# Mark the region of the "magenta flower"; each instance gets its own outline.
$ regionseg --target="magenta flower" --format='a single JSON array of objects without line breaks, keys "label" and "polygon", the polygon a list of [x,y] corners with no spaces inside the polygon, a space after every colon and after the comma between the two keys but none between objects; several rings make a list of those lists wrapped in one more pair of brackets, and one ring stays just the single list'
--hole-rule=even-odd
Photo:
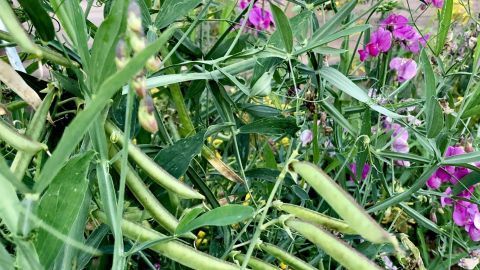
[{"label": "magenta flower", "polygon": [[442,0],[425,0],[425,3],[428,4],[432,4],[437,8],[443,8],[444,1]]},{"label": "magenta flower", "polygon": [[[371,167],[369,164],[365,163],[363,168],[361,176],[361,180],[365,180],[367,177],[370,171]],[[352,180],[352,182],[357,174],[356,166],[357,167],[355,162],[349,165],[349,167],[353,175],[353,177],[350,177],[350,180]]]},{"label": "magenta flower", "polygon": [[389,65],[391,69],[395,70],[397,74],[397,78],[399,82],[404,82],[411,79],[416,75],[417,71],[417,66],[416,62],[412,59],[411,59],[396,57],[391,60],[390,65]]},{"label": "magenta flower", "polygon": [[302,132],[300,135],[300,139],[302,143],[303,148],[304,147],[308,144],[313,140],[313,134],[311,130],[308,129],[303,131]]},{"label": "magenta flower", "polygon": [[270,12],[259,7],[255,6],[254,6],[251,11],[248,20],[257,30],[261,30],[268,29],[272,22],[272,16]]},{"label": "magenta flower", "polygon": [[450,198],[452,193],[452,189],[449,187],[448,187],[443,194],[443,195],[440,200],[441,204],[442,207],[445,208],[445,206],[454,204],[453,203],[453,200]]},{"label": "magenta flower", "polygon": [[375,57],[382,53],[388,52],[391,47],[392,43],[392,37],[390,32],[381,27],[371,35],[370,42],[366,45],[365,50],[359,50],[358,52],[360,56],[360,60],[363,61],[370,56]]},{"label": "magenta flower", "polygon": [[[247,26],[251,28],[254,28],[258,30],[267,30],[272,24],[273,26],[273,21],[272,16],[270,12],[260,7],[255,4],[250,12],[249,16],[247,20]],[[250,2],[250,0],[242,0],[239,2],[239,6],[242,10],[243,9],[247,8]]]},{"label": "magenta flower", "polygon": [[436,173],[435,173],[427,180],[426,185],[431,189],[437,189],[441,186],[442,182],[443,182],[441,178],[438,177]]}]

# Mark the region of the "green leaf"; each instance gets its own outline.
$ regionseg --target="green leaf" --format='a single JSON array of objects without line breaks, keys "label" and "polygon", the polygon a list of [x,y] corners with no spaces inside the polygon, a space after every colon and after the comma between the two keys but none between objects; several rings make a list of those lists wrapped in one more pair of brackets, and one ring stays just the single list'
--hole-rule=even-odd
[{"label": "green leaf", "polygon": [[252,115],[253,116],[263,118],[269,117],[273,117],[277,116],[281,114],[281,111],[273,107],[265,105],[260,105],[248,103],[246,104],[241,104],[239,107],[246,112]]},{"label": "green leaf", "polygon": [[443,112],[439,104],[434,96],[432,96],[429,103],[427,103],[426,113],[427,117],[426,121],[427,135],[428,138],[434,138],[439,134],[443,127],[444,122],[443,113]]},{"label": "green leaf", "polygon": [[[43,221],[63,234],[68,235],[72,226],[80,213],[83,202],[87,193],[88,183],[87,174],[90,163],[95,153],[90,151],[70,159],[53,180],[49,188],[42,197],[39,203],[38,215]],[[47,270],[49,269],[63,244],[61,240],[42,229],[40,229],[37,236],[35,244],[40,260]]]},{"label": "green leaf", "polygon": [[155,24],[157,28],[161,29],[169,25],[179,18],[184,16],[202,2],[201,0],[165,0],[167,1],[162,1],[162,5],[156,17]]},{"label": "green leaf", "polygon": [[116,0],[113,5],[111,11],[106,19],[102,23],[98,29],[92,46],[90,62],[90,66],[94,67],[95,71],[91,77],[90,75],[90,87],[92,87],[92,92],[96,91],[105,78],[113,73],[115,67],[114,60],[117,41],[118,43],[118,36],[122,31],[122,21],[125,16],[127,6],[129,2],[128,0]]},{"label": "green leaf", "polygon": [[437,56],[442,52],[444,47],[449,29],[451,24],[453,9],[453,0],[446,0],[443,8],[441,14],[440,24],[437,37],[436,49],[435,52]]},{"label": "green leaf", "polygon": [[356,5],[357,4],[357,0],[353,0],[355,1],[351,1],[342,7],[335,15],[335,16],[330,19],[320,28],[314,33],[312,37],[311,42],[322,39],[331,34],[351,13],[353,9]]},{"label": "green leaf", "polygon": [[44,41],[51,41],[55,37],[55,33],[53,25],[50,17],[46,11],[41,4],[39,0],[18,0],[23,9],[30,19],[32,23],[35,27],[36,31]]},{"label": "green leaf", "polygon": [[158,164],[175,178],[180,178],[186,172],[191,161],[195,156],[199,154],[203,145],[206,130],[197,133],[193,136],[179,140],[172,145],[159,151],[154,159]]},{"label": "green leaf", "polygon": [[355,84],[343,74],[337,70],[333,68],[329,67],[325,67],[319,70],[320,75],[333,85],[343,92],[347,94],[361,102],[366,104],[372,109],[380,113],[393,118],[400,118],[403,117],[387,109],[374,103],[374,101],[368,96],[366,92]]},{"label": "green leaf", "polygon": [[287,52],[292,52],[293,48],[293,35],[291,27],[289,21],[288,17],[284,14],[282,10],[274,4],[270,3],[270,5],[275,23],[277,30],[275,31],[279,31],[281,35],[283,43],[285,47]]},{"label": "green leaf", "polygon": [[258,120],[251,123],[243,126],[239,128],[239,133],[250,133],[268,135],[276,135],[289,134],[293,135],[300,128],[296,124],[295,118],[264,118],[259,120]]},{"label": "green leaf", "polygon": [[214,209],[184,224],[180,223],[176,230],[176,234],[180,235],[191,231],[198,228],[206,226],[222,226],[234,224],[248,219],[253,217],[254,213],[254,208],[247,206],[230,204],[220,207]]},{"label": "green leaf", "polygon": [[108,78],[104,82],[100,87],[98,93],[91,101],[84,110],[77,114],[70,124],[65,130],[62,137],[56,147],[50,158],[46,162],[39,176],[34,189],[39,192],[43,191],[50,183],[60,170],[60,164],[67,160],[71,153],[82,139],[84,135],[89,129],[93,122],[92,119],[96,119],[101,112],[109,102],[113,95],[119,91],[123,85],[139,71],[144,68],[144,66],[149,57],[158,51],[166,43],[173,32],[174,28],[169,28],[167,31],[163,32],[159,39],[150,45],[130,60],[125,68],[119,71]]},{"label": "green leaf", "polygon": [[467,189],[471,186],[476,184],[480,182],[480,173],[475,171],[474,171],[460,179],[460,181],[454,186],[452,191],[452,195],[456,196],[461,192]]},{"label": "green leaf", "polygon": [[429,98],[431,97],[435,97],[436,95],[436,86],[435,75],[431,64],[427,54],[426,49],[423,49],[421,53],[420,57],[422,64],[424,75],[425,84],[425,88],[426,102],[430,102]]},{"label": "green leaf", "polygon": [[313,40],[307,44],[307,46],[295,52],[295,55],[298,55],[327,44],[340,38],[347,36],[349,36],[356,33],[365,31],[371,27],[371,25],[366,24],[364,25],[360,25],[351,27],[337,32],[327,36],[319,40]]},{"label": "green leaf", "polygon": [[465,154],[460,155],[452,156],[445,158],[443,162],[441,163],[444,165],[459,165],[476,162],[480,161],[480,151],[474,151],[476,152],[472,152]]},{"label": "green leaf", "polygon": [[12,256],[7,251],[2,243],[0,243],[0,265],[5,268],[3,268],[1,269],[7,270],[11,270],[15,269],[14,266],[14,260]]},{"label": "green leaf", "polygon": [[325,110],[338,124],[344,128],[351,134],[355,136],[357,135],[357,132],[350,123],[344,116],[341,112],[336,109],[333,105],[329,103],[325,100],[321,100],[320,103]]},{"label": "green leaf", "polygon": [[175,232],[182,231],[183,231],[185,227],[202,213],[204,212],[204,209],[200,207],[198,207],[194,208],[185,210],[188,211],[180,220],[175,231]]}]

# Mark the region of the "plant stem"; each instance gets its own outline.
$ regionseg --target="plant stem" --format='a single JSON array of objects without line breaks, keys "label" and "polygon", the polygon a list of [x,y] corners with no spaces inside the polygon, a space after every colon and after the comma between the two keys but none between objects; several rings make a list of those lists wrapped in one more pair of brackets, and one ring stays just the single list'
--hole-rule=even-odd
[{"label": "plant stem", "polygon": [[288,167],[290,162],[298,155],[298,151],[295,150],[286,162],[284,167],[279,175],[271,192],[264,208],[260,219],[258,223],[250,244],[241,267],[241,270],[247,269],[246,267],[252,254],[255,247],[260,237],[262,231],[262,227],[264,223],[269,209],[272,205],[273,200],[277,191],[282,183],[288,171]]}]

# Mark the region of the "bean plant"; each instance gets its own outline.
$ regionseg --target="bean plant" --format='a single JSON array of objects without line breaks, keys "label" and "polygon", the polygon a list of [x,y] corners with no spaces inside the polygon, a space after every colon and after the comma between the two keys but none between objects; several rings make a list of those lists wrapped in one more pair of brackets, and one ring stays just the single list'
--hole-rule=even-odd
[{"label": "bean plant", "polygon": [[291,269],[300,270],[323,269],[475,269],[480,261],[480,215],[477,185],[480,181],[479,119],[480,111],[480,46],[476,45],[480,26],[480,5],[470,0],[201,0],[0,0],[0,269]]}]

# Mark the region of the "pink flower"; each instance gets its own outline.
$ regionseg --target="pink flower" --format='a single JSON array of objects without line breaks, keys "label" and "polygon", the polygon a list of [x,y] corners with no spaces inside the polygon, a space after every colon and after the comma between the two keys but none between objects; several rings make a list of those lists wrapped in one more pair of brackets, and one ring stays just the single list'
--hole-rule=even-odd
[{"label": "pink flower", "polygon": [[431,189],[435,189],[439,188],[442,183],[442,180],[438,177],[436,173],[434,173],[427,181],[426,183],[427,187]]},{"label": "pink flower", "polygon": [[302,143],[303,148],[304,147],[308,144],[313,140],[313,135],[312,131],[307,129],[307,130],[302,131],[302,133],[300,135],[300,139]]},{"label": "pink flower", "polygon": [[443,194],[440,200],[442,207],[445,208],[445,206],[454,204],[453,203],[453,200],[451,199],[452,189],[449,187],[448,187]]},{"label": "pink flower", "polygon": [[[272,24],[273,26],[273,21],[272,16],[270,12],[260,7],[255,4],[250,12],[249,17],[247,21],[247,26],[251,28],[254,28],[258,30],[264,30],[268,29]],[[247,8],[250,2],[250,0],[242,0],[239,2],[239,6],[242,10],[243,9]]]},{"label": "pink flower", "polygon": [[259,7],[255,6],[254,6],[251,11],[248,20],[257,30],[261,30],[268,29],[270,25],[272,22],[272,16],[270,12]]},{"label": "pink flower", "polygon": [[371,35],[370,42],[366,45],[365,50],[359,50],[358,52],[360,56],[360,61],[364,61],[368,56],[375,57],[382,53],[388,52],[391,47],[392,43],[392,36],[390,32],[381,27]]},{"label": "pink flower", "polygon": [[[365,163],[363,168],[361,176],[361,180],[365,180],[367,178],[368,174],[370,171],[371,167],[369,164]],[[354,176],[349,179],[353,181],[357,174],[356,166],[357,167],[355,162],[349,165],[349,167],[353,175]]]},{"label": "pink flower", "polygon": [[437,8],[443,8],[444,1],[442,0],[425,0],[425,3],[428,4],[432,4]]},{"label": "pink flower", "polygon": [[415,28],[408,24],[408,19],[402,15],[396,14],[392,14],[384,20],[380,25],[384,27],[388,30],[392,32],[394,39],[401,43],[403,48],[414,53],[419,53],[421,46],[425,46],[427,37],[423,37],[417,32]]},{"label": "pink flower", "polygon": [[404,58],[396,57],[391,60],[389,67],[397,72],[397,78],[399,82],[404,82],[411,79],[416,75],[417,71],[417,66],[416,62],[412,59],[410,59]]}]

